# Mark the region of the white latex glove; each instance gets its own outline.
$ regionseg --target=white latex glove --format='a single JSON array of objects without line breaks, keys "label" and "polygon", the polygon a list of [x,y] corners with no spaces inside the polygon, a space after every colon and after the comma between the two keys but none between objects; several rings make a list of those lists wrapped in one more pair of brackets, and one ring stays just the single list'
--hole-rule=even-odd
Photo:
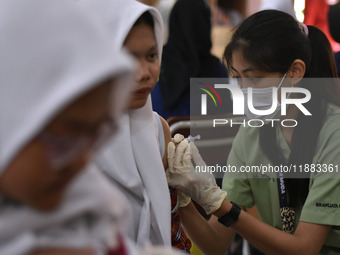
[{"label": "white latex glove", "polygon": [[[191,198],[185,194],[178,190],[177,189],[178,199],[178,207],[185,207],[191,202]],[[184,136],[180,134],[175,134],[173,138],[172,137],[172,142],[176,145],[183,141],[184,140]],[[172,166],[174,161],[174,157],[172,154],[169,158],[169,153],[168,156],[168,161],[169,159],[170,158]],[[172,178],[169,176],[170,172],[168,171],[167,171],[167,179]]]},{"label": "white latex glove", "polygon": [[220,189],[217,185],[214,177],[211,173],[195,171],[194,165],[196,166],[207,167],[194,143],[190,143],[185,139],[178,145],[177,150],[173,141],[168,144],[168,171],[167,175],[169,186],[170,186],[180,191],[189,196],[203,207],[207,214],[210,214],[219,209],[227,194],[226,192]]},{"label": "white latex glove", "polygon": [[191,202],[191,198],[182,192],[178,190],[177,192],[178,196],[178,200],[179,202],[178,207],[185,207]]},{"label": "white latex glove", "polygon": [[180,134],[175,134],[173,138],[172,137],[172,141],[176,144],[177,144],[183,141],[184,140],[184,136]]}]

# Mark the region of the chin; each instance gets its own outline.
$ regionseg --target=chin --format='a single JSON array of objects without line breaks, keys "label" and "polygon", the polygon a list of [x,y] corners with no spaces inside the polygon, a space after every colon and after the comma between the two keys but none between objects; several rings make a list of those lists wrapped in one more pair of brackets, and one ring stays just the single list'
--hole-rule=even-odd
[{"label": "chin", "polygon": [[145,105],[147,101],[147,99],[143,100],[134,100],[129,104],[128,108],[131,110],[142,108],[144,105],[145,107]]}]

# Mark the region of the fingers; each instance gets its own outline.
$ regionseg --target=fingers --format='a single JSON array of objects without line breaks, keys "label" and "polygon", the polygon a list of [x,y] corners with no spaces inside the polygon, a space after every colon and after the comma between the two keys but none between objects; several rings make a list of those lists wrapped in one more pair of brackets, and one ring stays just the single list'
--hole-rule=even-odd
[{"label": "fingers", "polygon": [[187,140],[183,140],[178,146],[175,153],[174,167],[176,168],[184,166],[183,165],[183,160],[184,154],[189,144]]},{"label": "fingers", "polygon": [[175,134],[174,138],[171,140],[176,144],[177,144],[183,141],[184,140],[184,136],[180,134]]},{"label": "fingers", "polygon": [[181,207],[185,207],[191,202],[191,198],[183,193],[184,192],[178,191],[177,190],[179,205],[177,206]]},{"label": "fingers", "polygon": [[174,168],[174,164],[175,152],[176,148],[174,143],[173,142],[169,142],[168,145],[167,151],[168,155],[167,158],[168,156],[168,168],[170,172],[173,172]]},{"label": "fingers", "polygon": [[175,181],[173,177],[172,178],[172,174],[169,169],[167,170],[166,171],[166,176],[167,182],[169,186],[174,188],[176,187],[174,187],[176,183],[174,183]]},{"label": "fingers", "polygon": [[183,166],[189,168],[192,166],[191,159],[192,159],[191,152],[191,143],[188,143],[188,144],[183,156]]},{"label": "fingers", "polygon": [[201,166],[205,165],[205,163],[200,154],[195,144],[194,143],[190,143],[191,152],[193,161],[195,165],[197,165]]}]

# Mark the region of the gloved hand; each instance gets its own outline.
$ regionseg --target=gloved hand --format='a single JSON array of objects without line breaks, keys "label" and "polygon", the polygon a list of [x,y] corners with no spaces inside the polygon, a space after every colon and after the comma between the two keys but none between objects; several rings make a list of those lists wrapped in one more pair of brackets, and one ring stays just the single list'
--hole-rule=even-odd
[{"label": "gloved hand", "polygon": [[167,175],[169,186],[170,186],[180,191],[189,196],[203,207],[207,214],[210,214],[219,209],[227,194],[226,192],[221,190],[217,185],[214,176],[208,172],[195,171],[194,165],[199,166],[205,169],[206,165],[194,143],[190,143],[185,139],[180,142],[177,149],[173,141],[168,144],[168,171]]},{"label": "gloved hand", "polygon": [[182,192],[178,190],[177,192],[178,196],[178,200],[179,202],[178,207],[185,207],[191,202],[191,198]]},{"label": "gloved hand", "polygon": [[[185,207],[191,202],[191,198],[183,193],[181,191],[177,190],[178,200],[178,207]],[[184,140],[184,136],[180,134],[175,134],[175,135],[172,139],[172,141],[175,145],[180,143],[180,142]],[[170,157],[171,162],[171,163],[173,166],[174,158],[173,156],[169,157],[169,154],[168,156],[168,161],[169,159]],[[168,171],[167,171],[167,179],[172,178],[169,176],[170,172]]]}]

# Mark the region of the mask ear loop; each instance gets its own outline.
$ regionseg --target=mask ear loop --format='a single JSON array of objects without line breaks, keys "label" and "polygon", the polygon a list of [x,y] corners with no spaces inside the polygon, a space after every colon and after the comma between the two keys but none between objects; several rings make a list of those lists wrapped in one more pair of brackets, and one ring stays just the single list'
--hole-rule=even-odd
[{"label": "mask ear loop", "polygon": [[[283,76],[278,86],[277,90],[279,90],[281,86],[282,85],[284,80],[286,76],[288,71],[287,71]],[[290,91],[287,98],[289,98],[291,92]]]},{"label": "mask ear loop", "polygon": [[[281,86],[286,76],[287,72],[286,72],[281,80],[279,85],[278,88],[278,90]],[[290,96],[291,92],[289,92],[287,96],[287,99],[291,97]],[[293,87],[293,86],[294,85],[290,86]]]},{"label": "mask ear loop", "polygon": [[287,71],[283,76],[278,86],[278,90],[280,88],[287,74]]}]

